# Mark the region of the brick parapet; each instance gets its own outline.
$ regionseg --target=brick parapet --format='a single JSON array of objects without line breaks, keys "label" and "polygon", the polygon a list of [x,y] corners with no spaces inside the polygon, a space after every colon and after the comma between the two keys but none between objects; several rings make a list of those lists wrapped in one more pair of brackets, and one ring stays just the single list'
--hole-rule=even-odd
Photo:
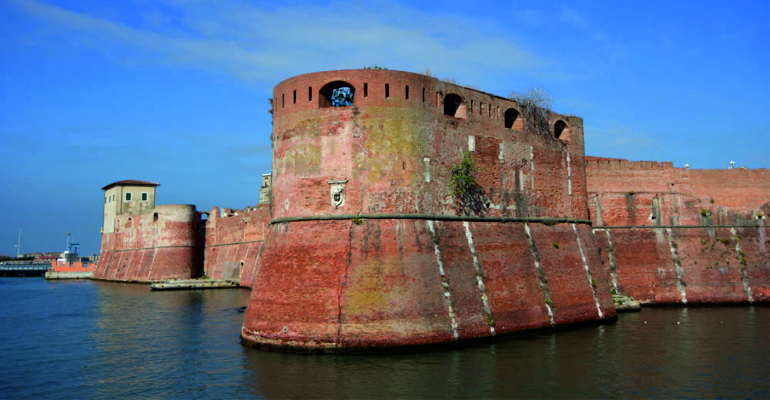
[{"label": "brick parapet", "polygon": [[[548,134],[528,131],[522,115],[507,128],[505,111],[519,106],[513,101],[425,76],[397,71],[349,70],[302,75],[279,83],[274,90],[273,115],[272,223],[259,253],[252,293],[242,332],[244,342],[262,347],[277,347],[308,351],[362,351],[411,345],[444,344],[530,329],[615,317],[615,311],[593,238],[585,220],[588,216],[582,118],[552,114]],[[447,220],[458,215],[450,186],[453,169],[470,150],[478,169],[475,177],[486,198],[481,220]],[[355,90],[353,106],[323,107],[329,103],[321,99],[323,86],[340,80]],[[459,98],[457,113],[446,115],[444,103]],[[531,217],[559,219],[532,223]],[[553,285],[558,294],[542,288]]]},{"label": "brick parapet", "polygon": [[[505,127],[504,113],[509,108],[519,106],[513,101],[418,74],[394,71],[350,70],[308,74],[289,79],[276,86],[273,131],[273,213],[275,218],[362,212],[454,214],[449,184],[452,166],[459,163],[465,151],[473,148],[479,171],[478,181],[490,198],[488,214],[494,216],[539,216],[585,218],[587,214],[583,154],[582,119],[554,114],[550,121],[564,120],[568,126],[560,140],[525,131],[522,117],[509,129]],[[319,91],[326,83],[342,80],[355,88],[355,106],[321,108]],[[460,96],[466,109],[462,119],[444,115],[443,97],[450,93]],[[331,204],[330,181],[344,181],[345,205],[336,208]],[[410,98],[406,99],[405,86],[410,86]],[[385,96],[385,84],[389,84],[389,97]],[[298,102],[294,103],[294,90],[298,92]],[[367,96],[363,95],[364,83],[367,88]]]},{"label": "brick parapet", "polygon": [[115,232],[102,234],[102,247],[94,278],[102,279],[147,282],[160,279],[189,278],[200,276],[202,265],[202,261],[200,252],[202,244],[199,240],[199,215],[194,205],[159,205],[152,209],[136,214],[126,213],[117,215],[115,219]]}]

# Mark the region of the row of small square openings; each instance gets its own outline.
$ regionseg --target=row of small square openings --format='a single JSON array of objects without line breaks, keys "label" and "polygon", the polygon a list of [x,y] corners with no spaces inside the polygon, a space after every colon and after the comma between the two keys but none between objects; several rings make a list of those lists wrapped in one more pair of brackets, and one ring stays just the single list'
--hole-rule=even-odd
[{"label": "row of small square openings", "polygon": [[[320,108],[339,107],[348,107],[355,103],[356,88],[351,84],[344,81],[333,81],[323,86],[320,90],[318,99]],[[460,119],[467,119],[467,110],[462,98],[458,94],[450,93],[443,98],[444,114]],[[514,108],[508,108],[503,115],[505,128],[513,129],[520,116],[519,111]],[[555,123],[553,131],[556,138],[568,139],[568,134],[562,137],[563,132],[570,133],[566,122],[559,120]],[[492,118],[492,104],[480,102],[478,106],[479,115],[485,115]],[[363,83],[363,98],[369,97],[369,83]],[[385,83],[384,90],[385,98],[390,98],[390,83]],[[410,96],[409,85],[404,86],[404,98],[408,100]],[[308,86],[308,101],[313,102],[313,88]],[[297,104],[297,90],[292,91],[292,103]],[[474,113],[477,107],[471,99],[470,104],[470,112]],[[282,94],[281,107],[285,108],[285,94]],[[500,107],[496,106],[496,116],[500,119]],[[422,88],[422,101],[425,102],[425,88]],[[437,92],[437,102],[441,98]]]},{"label": "row of small square openings", "polygon": [[[318,99],[320,108],[337,107],[346,107],[354,104],[356,91],[354,86],[344,81],[336,81],[325,84],[320,90]],[[404,99],[410,100],[410,90],[409,85],[404,85]],[[369,87],[368,83],[364,83],[363,88],[363,97],[369,97]],[[390,88],[390,84],[386,83],[384,88],[385,90],[385,98],[391,98]],[[308,86],[308,102],[313,102],[313,88]],[[285,108],[286,104],[286,94],[281,94],[281,108]],[[297,90],[293,90],[292,95],[292,104],[297,104]],[[422,90],[422,101],[425,102],[425,87]]]}]

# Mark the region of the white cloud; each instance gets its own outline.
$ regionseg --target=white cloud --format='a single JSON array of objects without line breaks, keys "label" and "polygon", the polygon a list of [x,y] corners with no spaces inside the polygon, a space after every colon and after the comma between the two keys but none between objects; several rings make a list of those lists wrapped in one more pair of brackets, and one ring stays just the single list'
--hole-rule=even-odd
[{"label": "white cloud", "polygon": [[287,6],[269,9],[232,1],[204,2],[173,2],[163,7],[178,7],[179,15],[172,16],[159,13],[151,2],[148,10],[139,14],[145,26],[132,26],[110,19],[69,10],[34,0],[12,0],[26,13],[44,22],[47,26],[64,32],[74,46],[91,45],[135,63],[141,62],[189,66],[224,73],[246,81],[268,81],[310,71],[341,68],[358,68],[371,64],[385,65],[393,69],[420,71],[429,68],[438,76],[454,76],[477,82],[480,75],[519,72],[540,76],[564,76],[563,72],[554,70],[547,62],[500,32],[505,32],[489,20],[473,19],[459,14],[434,15],[386,1],[375,1],[364,4],[336,3],[320,6]]}]

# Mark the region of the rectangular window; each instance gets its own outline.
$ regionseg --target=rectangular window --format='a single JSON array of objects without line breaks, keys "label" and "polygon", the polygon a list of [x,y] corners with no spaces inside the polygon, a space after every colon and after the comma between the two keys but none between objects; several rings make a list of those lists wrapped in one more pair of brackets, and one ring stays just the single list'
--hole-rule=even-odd
[{"label": "rectangular window", "polygon": [[148,200],[148,193],[146,192],[142,192],[141,197],[141,201],[143,202],[147,202]]},{"label": "rectangular window", "polygon": [[407,84],[405,87],[405,99],[409,100],[409,87]]},{"label": "rectangular window", "polygon": [[390,93],[389,92],[389,84],[386,83],[385,86],[385,97],[388,98],[389,98]]},{"label": "rectangular window", "polygon": [[293,90],[293,104],[296,104],[297,98],[297,91],[295,90]]},{"label": "rectangular window", "polygon": [[125,201],[128,202],[132,201],[132,193],[130,192],[126,192],[125,195]]},{"label": "rectangular window", "polygon": [[368,83],[364,83],[364,97],[368,97]]},{"label": "rectangular window", "polygon": [[309,101],[312,101],[312,87],[309,87],[308,93]]}]

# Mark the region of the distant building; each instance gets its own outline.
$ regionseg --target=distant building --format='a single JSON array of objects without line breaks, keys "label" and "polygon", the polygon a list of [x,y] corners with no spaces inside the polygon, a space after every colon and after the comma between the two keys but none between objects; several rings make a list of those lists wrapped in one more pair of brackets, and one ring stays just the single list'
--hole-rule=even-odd
[{"label": "distant building", "polygon": [[266,174],[262,174],[262,181],[260,191],[259,204],[271,204],[272,175],[271,172]]},{"label": "distant building", "polygon": [[115,217],[120,214],[127,213],[140,213],[155,208],[155,194],[158,183],[138,180],[123,180],[114,182],[102,188],[104,191],[104,213],[102,233],[112,233],[115,229]]}]

